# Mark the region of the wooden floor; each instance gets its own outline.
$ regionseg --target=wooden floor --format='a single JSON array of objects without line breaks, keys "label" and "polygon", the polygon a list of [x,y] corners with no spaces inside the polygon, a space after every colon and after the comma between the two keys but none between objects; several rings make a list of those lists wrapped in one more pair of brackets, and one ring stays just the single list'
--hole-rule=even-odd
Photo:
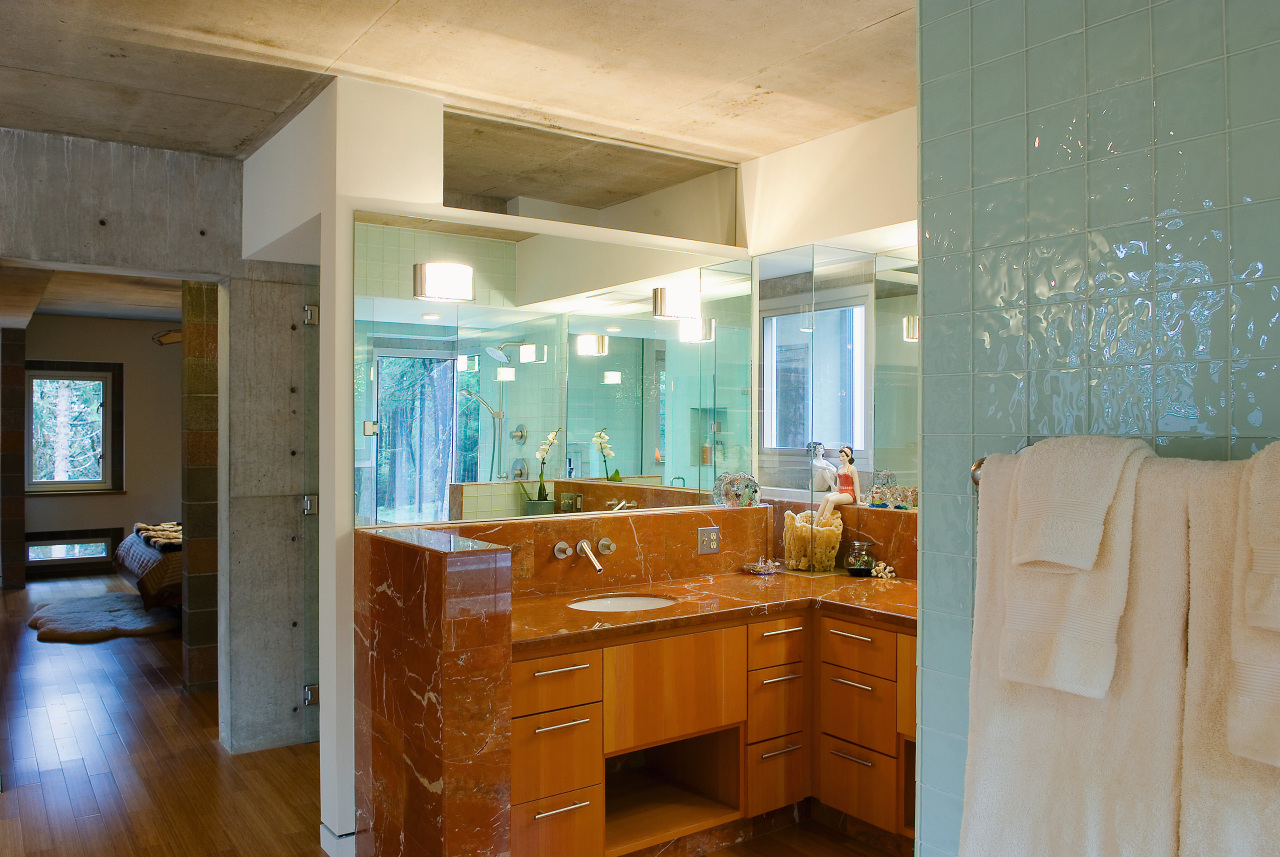
[{"label": "wooden floor", "polygon": [[84,645],[39,643],[25,624],[36,603],[130,589],[113,576],[31,583],[26,590],[0,593],[0,856],[37,855],[52,857],[201,857],[208,855],[324,855],[319,846],[319,775],[318,744],[231,756],[218,743],[216,694],[187,695],[180,688],[181,643],[177,632]]},{"label": "wooden floor", "polygon": [[889,857],[884,852],[858,844],[837,832],[813,822],[806,822],[798,826],[789,828],[717,852],[707,857]]}]

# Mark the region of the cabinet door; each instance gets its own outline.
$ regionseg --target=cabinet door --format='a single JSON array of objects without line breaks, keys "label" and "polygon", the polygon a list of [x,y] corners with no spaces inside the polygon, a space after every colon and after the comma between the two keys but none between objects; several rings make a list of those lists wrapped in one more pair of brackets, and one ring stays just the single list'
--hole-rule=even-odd
[{"label": "cabinet door", "polygon": [[602,704],[587,705],[513,719],[511,743],[511,802],[520,803],[602,783],[604,776],[602,744]]},{"label": "cabinet door", "polygon": [[555,656],[512,664],[512,716],[516,717],[599,701],[602,697],[601,665],[602,655],[600,649],[575,654]]},{"label": "cabinet door", "polygon": [[821,681],[819,690],[821,731],[875,750],[888,756],[897,756],[896,689],[895,683],[861,673],[822,663],[820,674]]},{"label": "cabinet door", "polygon": [[604,787],[601,785],[511,807],[511,857],[602,857],[604,850]]},{"label": "cabinet door", "polygon": [[817,797],[825,804],[888,831],[897,831],[897,760],[826,735],[819,736]]},{"label": "cabinet door", "polygon": [[811,795],[809,769],[811,753],[805,733],[802,732],[746,746],[746,767],[747,785],[746,816],[754,816],[798,802]]},{"label": "cabinet door", "polygon": [[746,719],[746,630],[745,626],[673,637],[604,649],[604,746],[606,755],[648,746],[742,722]]},{"label": "cabinet door", "polygon": [[897,653],[897,634],[890,632],[829,618],[823,617],[820,624],[820,649],[822,661],[882,678],[892,681],[896,679]]},{"label": "cabinet door", "polygon": [[909,740],[914,741],[916,734],[916,637],[905,635],[898,635],[897,723],[899,732]]},{"label": "cabinet door", "polygon": [[805,666],[802,662],[772,668],[749,671],[747,680],[748,712],[747,743],[753,743],[801,731],[805,726],[806,692]]},{"label": "cabinet door", "polygon": [[755,623],[748,625],[748,669],[753,670],[804,661],[805,656],[806,619],[801,616]]}]

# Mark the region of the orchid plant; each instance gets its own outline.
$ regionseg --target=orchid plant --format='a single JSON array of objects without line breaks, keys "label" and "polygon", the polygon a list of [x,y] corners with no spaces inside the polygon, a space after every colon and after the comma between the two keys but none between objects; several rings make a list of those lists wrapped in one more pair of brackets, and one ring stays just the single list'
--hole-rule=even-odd
[{"label": "orchid plant", "polygon": [[537,500],[544,501],[549,499],[544,479],[545,473],[546,460],[551,448],[558,443],[558,435],[562,430],[562,428],[558,428],[550,433],[534,455],[540,460],[539,486]]},{"label": "orchid plant", "polygon": [[618,482],[622,481],[620,473],[616,468],[611,475],[609,472],[609,459],[616,456],[608,442],[607,427],[602,427],[592,438],[592,442],[597,445],[602,456],[602,460],[604,467],[604,471],[608,480]]}]

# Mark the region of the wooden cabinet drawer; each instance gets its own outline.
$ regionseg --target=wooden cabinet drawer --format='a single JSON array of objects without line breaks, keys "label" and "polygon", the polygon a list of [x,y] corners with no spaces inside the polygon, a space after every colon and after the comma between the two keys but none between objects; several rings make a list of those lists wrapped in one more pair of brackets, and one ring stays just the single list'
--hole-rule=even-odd
[{"label": "wooden cabinet drawer", "polygon": [[817,797],[825,804],[888,831],[897,831],[897,760],[826,735],[819,738],[817,765]]},{"label": "wooden cabinet drawer", "polygon": [[806,685],[805,666],[802,662],[752,671],[747,674],[747,743],[753,743],[800,731],[805,728]]},{"label": "wooden cabinet drawer", "polygon": [[770,740],[746,746],[747,794],[745,815],[750,817],[798,802],[811,794],[809,770],[811,752],[804,731]]},{"label": "wooden cabinet drawer", "polygon": [[828,664],[821,664],[819,690],[821,731],[861,745],[889,756],[897,755],[896,683]]},{"label": "wooden cabinet drawer", "polygon": [[604,786],[599,785],[536,801],[511,806],[511,857],[602,857],[604,850]]},{"label": "wooden cabinet drawer", "polygon": [[748,670],[754,670],[803,661],[805,656],[806,619],[799,617],[748,624]]},{"label": "wooden cabinet drawer", "polygon": [[595,650],[569,655],[564,655],[513,663],[511,684],[512,700],[512,717],[518,717],[602,700],[602,650]]},{"label": "wooden cabinet drawer", "polygon": [[916,637],[898,634],[897,730],[913,742],[916,734]]},{"label": "wooden cabinet drawer", "polygon": [[820,652],[822,661],[890,680],[896,680],[897,650],[897,634],[850,623],[822,616],[820,623]]},{"label": "wooden cabinet drawer", "polygon": [[511,803],[521,803],[602,783],[604,775],[602,703],[587,705],[513,719],[511,741]]},{"label": "wooden cabinet drawer", "polygon": [[657,744],[744,721],[746,717],[746,626],[737,627],[679,636],[608,648],[604,652],[604,748],[607,755]]}]

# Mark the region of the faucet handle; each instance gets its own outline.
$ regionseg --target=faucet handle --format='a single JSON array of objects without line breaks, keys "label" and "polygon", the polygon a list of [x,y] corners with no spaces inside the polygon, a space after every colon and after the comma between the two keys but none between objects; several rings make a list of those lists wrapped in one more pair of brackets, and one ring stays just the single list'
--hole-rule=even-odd
[{"label": "faucet handle", "polygon": [[597,548],[600,554],[606,556],[615,552],[618,547],[616,543],[607,537],[603,537],[598,541]]},{"label": "faucet handle", "polygon": [[566,542],[560,541],[553,548],[556,558],[561,559],[565,559],[573,555],[574,551],[572,547]]}]

